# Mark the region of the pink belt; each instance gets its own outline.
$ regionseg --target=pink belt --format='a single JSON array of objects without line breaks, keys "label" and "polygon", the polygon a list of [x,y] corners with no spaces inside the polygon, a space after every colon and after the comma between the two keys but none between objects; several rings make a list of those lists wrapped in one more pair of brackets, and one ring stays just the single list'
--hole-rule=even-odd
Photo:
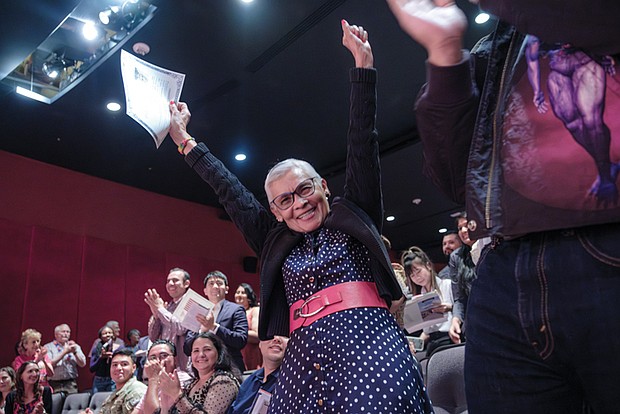
[{"label": "pink belt", "polygon": [[290,309],[290,333],[303,326],[308,326],[325,316],[347,309],[363,307],[378,307],[387,308],[386,302],[382,299],[377,290],[375,283],[369,282],[345,282],[328,287],[317,292],[306,299],[302,299],[295,302]]}]

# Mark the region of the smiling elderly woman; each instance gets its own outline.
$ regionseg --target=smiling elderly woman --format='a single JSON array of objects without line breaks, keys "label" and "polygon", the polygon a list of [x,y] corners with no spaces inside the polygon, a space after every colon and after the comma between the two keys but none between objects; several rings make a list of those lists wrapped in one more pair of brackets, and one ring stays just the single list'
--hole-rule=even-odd
[{"label": "smiling elderly woman", "polygon": [[185,129],[191,113],[184,103],[171,104],[171,135],[188,162],[217,193],[220,201],[250,245],[261,256],[261,305],[259,334],[261,341],[277,335],[291,337],[269,410],[270,414],[319,412],[323,411],[343,413],[362,412],[398,413],[431,412],[430,404],[406,340],[389,311],[391,303],[402,301],[402,291],[395,278],[385,246],[380,237],[383,211],[377,137],[375,126],[376,100],[376,73],[367,32],[342,20],[343,43],[351,52],[357,65],[350,73],[352,87],[345,189],[343,197],[336,197],[330,205],[328,198],[330,194],[327,183],[309,163],[294,159],[282,161],[271,169],[264,183],[272,216],[221,162],[213,156],[203,143],[197,144]]}]

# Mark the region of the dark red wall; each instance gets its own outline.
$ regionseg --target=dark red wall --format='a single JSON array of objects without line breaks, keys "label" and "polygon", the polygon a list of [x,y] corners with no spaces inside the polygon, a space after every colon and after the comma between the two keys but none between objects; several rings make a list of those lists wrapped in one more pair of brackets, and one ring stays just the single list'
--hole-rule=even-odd
[{"label": "dark red wall", "polygon": [[[219,219],[216,209],[128,187],[0,151],[0,316],[0,366],[8,365],[14,357],[14,346],[25,328],[34,328],[43,333],[43,343],[53,340],[53,327],[61,323],[69,323],[73,337],[87,353],[98,331],[107,320],[114,319],[120,322],[123,333],[135,327],[145,334],[149,311],[142,298],[145,290],[154,286],[166,298],[164,284],[168,269],[178,266],[188,270],[193,277],[191,287],[202,293],[202,276],[216,268],[228,275],[231,287],[228,295],[230,300],[238,284],[245,281],[259,289],[257,274],[243,272],[242,257],[254,255],[231,222]],[[90,388],[91,376],[86,368],[80,371],[80,388]]]}]

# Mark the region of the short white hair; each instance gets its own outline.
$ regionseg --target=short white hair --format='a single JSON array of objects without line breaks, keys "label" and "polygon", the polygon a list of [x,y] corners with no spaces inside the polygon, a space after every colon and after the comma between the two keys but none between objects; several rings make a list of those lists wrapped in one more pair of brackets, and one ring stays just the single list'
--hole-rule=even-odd
[{"label": "short white hair", "polygon": [[307,173],[311,177],[317,177],[322,178],[311,164],[303,160],[293,158],[289,158],[279,162],[269,170],[265,179],[264,187],[266,194],[269,185],[289,172],[295,169],[299,169]]},{"label": "short white hair", "polygon": [[70,331],[70,328],[68,324],[64,323],[59,325],[54,328],[54,332],[55,334],[62,330],[62,328],[67,327]]}]

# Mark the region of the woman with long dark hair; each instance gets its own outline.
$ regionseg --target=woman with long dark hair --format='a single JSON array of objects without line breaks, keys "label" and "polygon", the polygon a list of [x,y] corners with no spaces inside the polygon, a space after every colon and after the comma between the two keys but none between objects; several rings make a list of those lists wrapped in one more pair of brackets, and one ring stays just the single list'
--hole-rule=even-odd
[{"label": "woman with long dark hair", "polygon": [[239,379],[240,373],[232,364],[225,345],[213,332],[205,332],[197,335],[191,341],[191,369],[195,378],[182,388],[176,372],[169,374],[162,372],[159,377],[160,385],[160,392],[164,393],[176,401],[170,410],[168,414],[184,414],[195,413],[224,414],[237,396],[240,384]]},{"label": "woman with long dark hair", "polygon": [[10,392],[6,399],[5,410],[5,414],[51,414],[52,408],[52,389],[48,386],[42,386],[40,383],[40,369],[37,363],[33,361],[25,361],[20,366],[16,374],[16,386],[14,391]]},{"label": "woman with long dark hair", "polygon": [[0,368],[0,414],[4,414],[6,412],[4,410],[6,399],[9,393],[15,389],[16,374],[13,368],[9,367]]},{"label": "woman with long dark hair", "polygon": [[250,370],[259,369],[262,365],[262,355],[258,346],[259,342],[258,329],[259,314],[260,310],[256,295],[251,285],[247,283],[241,283],[235,293],[235,302],[245,308],[248,325],[248,340],[246,346],[241,350],[246,369]]}]

